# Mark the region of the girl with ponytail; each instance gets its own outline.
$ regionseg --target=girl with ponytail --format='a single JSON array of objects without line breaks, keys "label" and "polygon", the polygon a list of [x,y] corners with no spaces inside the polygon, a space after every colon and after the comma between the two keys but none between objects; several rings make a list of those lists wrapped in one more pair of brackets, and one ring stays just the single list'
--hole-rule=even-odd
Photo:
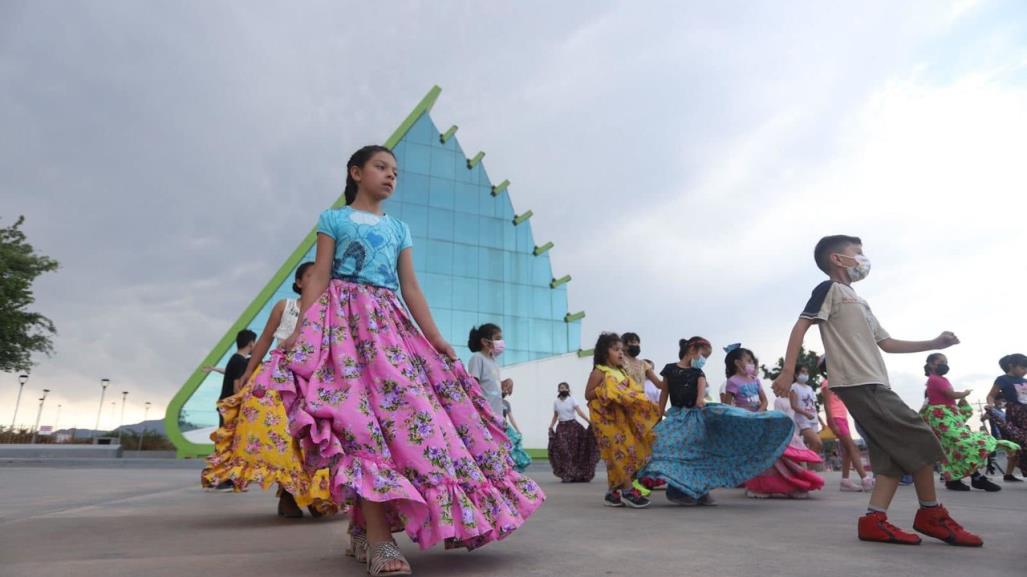
[{"label": "girl with ponytail", "polygon": [[384,212],[383,204],[394,192],[399,172],[394,154],[383,146],[367,146],[354,153],[347,164],[346,206],[321,212],[317,227],[316,258],[309,281],[303,284],[299,324],[286,342],[288,353],[276,351],[256,379],[256,386],[279,393],[288,413],[290,433],[302,444],[307,466],[329,468],[328,484],[333,501],[352,508],[348,554],[366,562],[369,575],[409,575],[412,569],[391,535],[402,530],[424,550],[444,542],[448,548],[476,548],[503,538],[523,524],[545,499],[537,484],[515,471],[502,423],[435,323],[414,271],[412,239],[408,225]]}]

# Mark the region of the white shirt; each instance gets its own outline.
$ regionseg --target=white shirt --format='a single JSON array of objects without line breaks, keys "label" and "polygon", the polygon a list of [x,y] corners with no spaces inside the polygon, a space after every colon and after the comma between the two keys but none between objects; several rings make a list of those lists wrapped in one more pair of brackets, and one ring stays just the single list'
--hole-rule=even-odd
[{"label": "white shirt", "polygon": [[299,308],[298,301],[294,299],[286,299],[284,308],[280,322],[274,333],[275,340],[283,341],[289,338],[295,329],[299,319]]},{"label": "white shirt", "polygon": [[[816,400],[816,396],[811,386],[796,382],[791,385],[791,392],[796,393],[799,405],[802,410],[817,415]],[[800,431],[809,428],[819,431],[819,422],[817,418],[810,419],[803,415],[794,412],[793,419]]]},{"label": "white shirt", "polygon": [[571,421],[575,420],[575,411],[579,406],[573,396],[569,396],[564,399],[557,398],[554,402],[554,411],[557,413],[559,422]]}]

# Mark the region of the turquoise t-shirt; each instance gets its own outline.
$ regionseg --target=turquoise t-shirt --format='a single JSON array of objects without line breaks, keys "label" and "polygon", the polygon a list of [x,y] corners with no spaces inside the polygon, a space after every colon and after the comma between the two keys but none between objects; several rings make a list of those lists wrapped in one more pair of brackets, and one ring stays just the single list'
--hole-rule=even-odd
[{"label": "turquoise t-shirt", "polygon": [[332,269],[332,278],[340,279],[397,290],[399,286],[397,270],[399,253],[413,244],[408,225],[388,215],[379,216],[372,213],[357,210],[347,207],[326,210],[321,213],[316,232],[332,237],[336,243]]}]

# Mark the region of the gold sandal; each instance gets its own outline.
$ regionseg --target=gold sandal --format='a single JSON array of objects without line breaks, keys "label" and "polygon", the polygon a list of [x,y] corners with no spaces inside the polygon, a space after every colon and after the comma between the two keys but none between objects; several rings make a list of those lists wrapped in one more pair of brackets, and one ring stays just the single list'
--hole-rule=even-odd
[{"label": "gold sandal", "polygon": [[[412,575],[412,570],[409,563],[404,557],[397,544],[393,541],[386,541],[369,546],[368,565],[367,571],[369,576],[374,577],[386,577],[407,576]],[[402,561],[407,567],[397,570],[389,571],[385,571],[384,568],[390,561]]]}]

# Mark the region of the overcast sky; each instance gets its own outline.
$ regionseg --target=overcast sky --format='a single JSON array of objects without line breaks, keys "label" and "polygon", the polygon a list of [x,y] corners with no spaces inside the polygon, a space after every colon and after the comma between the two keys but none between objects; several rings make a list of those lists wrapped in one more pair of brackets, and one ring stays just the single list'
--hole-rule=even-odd
[{"label": "overcast sky", "polygon": [[[142,419],[142,401],[153,401],[155,418],[199,362],[342,189],[347,155],[362,144],[383,141],[434,83],[444,88],[432,116],[441,127],[457,124],[465,151],[487,150],[486,167],[495,180],[510,179],[515,211],[533,209],[536,240],[556,242],[552,255],[555,276],[571,273],[570,308],[587,312],[582,346],[591,347],[598,330],[635,330],[643,336],[644,355],[661,364],[676,359],[676,339],[699,334],[719,345],[740,339],[768,363],[783,354],[791,325],[821,276],[812,261],[812,246],[825,233],[859,234],[875,269],[857,288],[896,338],[925,339],[953,329],[965,342],[949,352],[953,384],[983,399],[1003,354],[1025,350],[1027,163],[1027,10],[1020,1],[822,2],[133,2],[6,2],[0,5],[0,223],[25,215],[30,242],[63,266],[36,284],[36,309],[53,318],[59,330],[54,357],[38,359],[17,421],[31,424],[41,388],[53,389],[42,424],[52,423],[63,403],[59,426],[93,426],[101,376],[111,377],[113,391],[130,390],[126,422]],[[922,397],[922,355],[887,358],[896,389],[915,407]],[[15,375],[0,374],[0,423],[9,423],[17,387]],[[117,425],[107,407],[103,425]]]}]

